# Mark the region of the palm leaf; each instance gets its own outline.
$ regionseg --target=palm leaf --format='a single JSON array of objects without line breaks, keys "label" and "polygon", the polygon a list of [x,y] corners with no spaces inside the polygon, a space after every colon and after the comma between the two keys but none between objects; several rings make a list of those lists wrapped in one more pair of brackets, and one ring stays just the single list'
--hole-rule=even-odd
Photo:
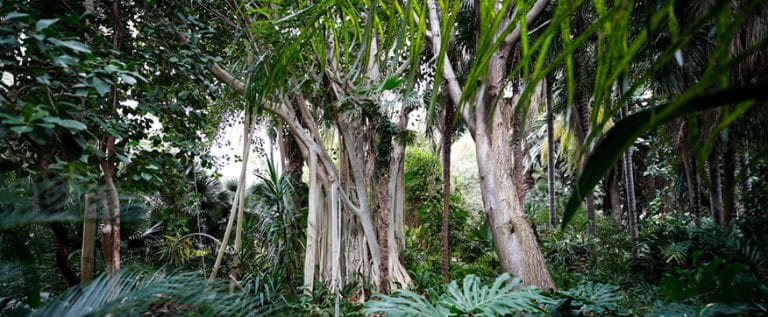
[{"label": "palm leaf", "polygon": [[657,128],[682,116],[731,104],[755,100],[768,100],[768,90],[765,89],[767,82],[761,82],[753,85],[733,87],[704,94],[684,100],[675,100],[653,107],[642,110],[628,116],[619,122],[607,132],[605,136],[597,145],[587,160],[583,172],[579,177],[576,186],[568,199],[561,224],[563,228],[570,222],[583,199],[588,195],[607,172],[615,165],[619,158],[632,144],[639,136],[653,129]]}]

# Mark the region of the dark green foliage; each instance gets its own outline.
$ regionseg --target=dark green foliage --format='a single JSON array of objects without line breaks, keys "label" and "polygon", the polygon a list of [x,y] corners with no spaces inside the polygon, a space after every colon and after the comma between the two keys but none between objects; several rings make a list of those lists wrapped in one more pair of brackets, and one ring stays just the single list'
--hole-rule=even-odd
[{"label": "dark green foliage", "polygon": [[[254,262],[254,268],[266,273],[276,280],[287,294],[291,294],[295,297],[302,273],[306,222],[306,213],[302,212],[302,207],[294,204],[294,195],[307,196],[296,191],[288,175],[279,173],[273,160],[267,160],[267,170],[257,176],[260,182],[250,189],[249,206],[254,221],[252,229],[244,228],[253,242],[245,240],[243,247],[245,251],[244,263]],[[250,248],[255,244],[256,248]]]}]

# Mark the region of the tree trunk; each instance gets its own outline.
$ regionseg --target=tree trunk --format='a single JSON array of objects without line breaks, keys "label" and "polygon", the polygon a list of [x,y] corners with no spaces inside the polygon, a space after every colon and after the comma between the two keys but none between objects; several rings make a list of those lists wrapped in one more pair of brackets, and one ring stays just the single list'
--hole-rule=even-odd
[{"label": "tree trunk", "polygon": [[446,101],[443,111],[443,119],[441,140],[442,154],[442,216],[441,239],[441,255],[442,259],[441,266],[441,272],[444,280],[447,281],[450,279],[450,266],[451,255],[449,245],[449,223],[450,203],[451,181],[450,177],[452,140],[454,113],[454,104],[450,101]]},{"label": "tree trunk", "polygon": [[610,205],[611,211],[611,215],[614,223],[618,225],[622,225],[622,214],[621,197],[619,187],[619,181],[620,177],[618,168],[613,168],[609,174],[606,180],[606,197],[608,198],[608,202],[604,204],[605,208]]},{"label": "tree trunk", "polygon": [[[253,131],[252,119],[245,110],[244,117],[244,123],[243,150],[241,168],[237,189],[233,201],[224,235],[220,246],[217,255],[209,280],[213,280],[217,275],[222,263],[225,250],[228,246],[232,228],[236,218],[240,215],[241,207],[241,202],[244,197],[246,183],[245,183],[247,171],[247,164],[250,152],[251,138]],[[240,246],[236,245],[236,251],[235,260],[239,262],[238,254]]]},{"label": "tree trunk", "polygon": [[[105,188],[105,197],[107,204],[104,214],[102,230],[101,243],[102,253],[104,257],[105,265],[105,269],[107,273],[115,273],[120,270],[120,209],[118,193],[114,181],[114,164],[105,158],[101,163],[104,176]],[[114,138],[110,137],[111,141],[108,141],[108,148],[114,148]]]},{"label": "tree trunk", "polygon": [[311,294],[313,290],[316,263],[317,261],[317,224],[318,210],[320,206],[320,190],[317,178],[317,157],[315,153],[310,153],[309,162],[309,183],[308,206],[307,226],[305,255],[304,268],[304,278],[303,285],[305,292]]},{"label": "tree trunk", "polygon": [[80,282],[85,283],[92,279],[94,271],[95,257],[94,258],[95,250],[96,228],[97,217],[96,206],[93,201],[93,193],[86,193],[84,196],[84,216],[81,253]]},{"label": "tree trunk", "polygon": [[736,167],[736,155],[734,145],[732,139],[726,142],[726,149],[723,155],[722,163],[723,171],[723,215],[724,225],[729,226],[736,213],[736,202],[735,195],[736,179],[735,175]]},{"label": "tree trunk", "polygon": [[723,205],[722,194],[722,185],[721,181],[719,155],[716,150],[713,150],[709,157],[708,165],[710,182],[710,208],[712,220],[716,225],[722,227],[724,224]]},{"label": "tree trunk", "polygon": [[[586,163],[586,155],[589,151],[586,142],[591,130],[591,107],[590,99],[591,95],[588,89],[577,89],[573,113],[576,117],[575,124],[577,125],[576,132],[577,141],[581,146],[581,153],[578,173],[581,174]],[[584,47],[576,50],[575,66],[574,70],[577,79],[581,85],[587,85],[589,80],[589,56]],[[594,197],[594,193],[589,193],[585,198],[585,208],[587,213],[588,227],[588,231],[589,235],[594,236],[595,232],[595,218]],[[586,8],[582,7],[576,11],[573,21],[574,34],[581,34],[587,27],[589,22],[586,17]]]},{"label": "tree trunk", "polygon": [[510,166],[508,151],[503,133],[499,133],[500,129],[494,129],[495,134],[491,135],[480,130],[481,125],[476,122],[478,130],[475,136],[478,166],[483,204],[490,223],[496,250],[504,271],[512,273],[516,277],[521,278],[526,284],[535,285],[542,289],[550,289],[555,287],[548,270],[537,240],[530,225],[526,219],[513,182],[512,175],[505,171]]},{"label": "tree trunk", "polygon": [[387,191],[388,183],[388,176],[386,170],[380,170],[378,174],[378,186],[376,190],[376,195],[378,203],[379,215],[378,234],[380,241],[380,255],[381,259],[380,276],[381,281],[379,291],[383,293],[388,293],[390,288],[389,268],[388,237],[387,239],[389,228],[389,200]]},{"label": "tree trunk", "polygon": [[557,220],[556,216],[555,195],[555,163],[554,140],[554,116],[552,108],[553,99],[552,84],[551,79],[545,77],[546,101],[547,147],[547,176],[548,198],[549,224],[553,230],[556,226]]}]

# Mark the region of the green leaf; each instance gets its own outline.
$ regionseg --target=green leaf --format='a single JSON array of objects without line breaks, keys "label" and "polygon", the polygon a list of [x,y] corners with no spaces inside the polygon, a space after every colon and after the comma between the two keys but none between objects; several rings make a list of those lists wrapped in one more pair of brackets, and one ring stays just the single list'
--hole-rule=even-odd
[{"label": "green leaf", "polygon": [[78,121],[69,119],[61,119],[57,117],[47,117],[42,120],[61,126],[70,130],[79,131],[84,131],[87,127],[86,125]]},{"label": "green leaf", "polygon": [[403,81],[402,79],[397,78],[393,77],[389,77],[384,83],[382,87],[382,90],[386,91],[391,90],[399,86]]},{"label": "green leaf", "polygon": [[37,22],[36,27],[36,32],[40,32],[60,20],[57,18],[53,18],[55,19],[42,19]]},{"label": "green leaf", "polygon": [[27,133],[33,131],[33,128],[29,126],[15,126],[10,128],[10,129],[18,134],[22,134]]},{"label": "green leaf", "polygon": [[85,44],[81,42],[77,41],[71,40],[62,41],[54,38],[49,38],[48,40],[52,43],[58,46],[67,48],[74,51],[84,53],[89,53],[91,52],[89,47]]},{"label": "green leaf", "polygon": [[29,16],[30,15],[26,13],[16,12],[18,11],[14,11],[7,14],[3,17],[4,22],[5,21],[18,18],[25,17]]},{"label": "green leaf", "polygon": [[111,87],[109,83],[98,77],[93,77],[92,83],[94,88],[96,89],[100,96],[104,96],[105,95],[109,92]]},{"label": "green leaf", "polygon": [[575,187],[568,200],[564,212],[561,227],[564,228],[570,221],[586,196],[591,193],[594,188],[603,177],[616,163],[620,157],[633,143],[640,135],[682,116],[735,103],[751,100],[768,100],[768,92],[765,88],[768,82],[759,82],[753,85],[733,87],[723,90],[707,93],[682,101],[673,101],[633,113],[617,123],[614,127],[610,129],[588,157],[583,172],[579,177]]},{"label": "green leaf", "polygon": [[118,76],[126,83],[130,85],[135,85],[137,82],[137,80],[133,77],[129,75],[124,73],[120,73]]}]

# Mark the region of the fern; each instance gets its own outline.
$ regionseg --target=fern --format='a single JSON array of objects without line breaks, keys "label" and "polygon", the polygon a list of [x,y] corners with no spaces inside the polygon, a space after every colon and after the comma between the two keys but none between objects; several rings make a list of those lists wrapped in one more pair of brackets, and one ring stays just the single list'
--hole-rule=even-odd
[{"label": "fern", "polygon": [[618,304],[623,298],[618,286],[606,284],[589,282],[580,285],[567,291],[561,291],[560,294],[568,298],[572,299],[574,305],[578,307],[574,313],[581,313],[585,315],[604,315],[607,313],[623,313],[621,308]]},{"label": "fern", "polygon": [[265,315],[280,309],[282,305],[274,303],[268,306],[260,299],[245,292],[228,293],[225,283],[210,283],[196,273],[166,273],[162,272],[142,273],[123,271],[112,275],[102,275],[83,287],[72,288],[59,297],[33,312],[30,316],[60,316],[64,317],[113,315],[118,316],[142,316],[149,312],[159,312],[172,315],[221,316],[242,316]]},{"label": "fern", "polygon": [[422,296],[406,290],[396,291],[392,296],[378,295],[366,305],[365,314],[382,313],[387,316],[488,316],[511,315],[526,312],[544,312],[543,307],[550,304],[555,304],[554,300],[542,294],[535,287],[521,287],[522,282],[518,279],[512,279],[510,275],[505,273],[498,277],[491,286],[482,285],[479,278],[473,274],[464,278],[461,288],[455,280],[450,284],[445,292],[436,303],[432,303]]}]

